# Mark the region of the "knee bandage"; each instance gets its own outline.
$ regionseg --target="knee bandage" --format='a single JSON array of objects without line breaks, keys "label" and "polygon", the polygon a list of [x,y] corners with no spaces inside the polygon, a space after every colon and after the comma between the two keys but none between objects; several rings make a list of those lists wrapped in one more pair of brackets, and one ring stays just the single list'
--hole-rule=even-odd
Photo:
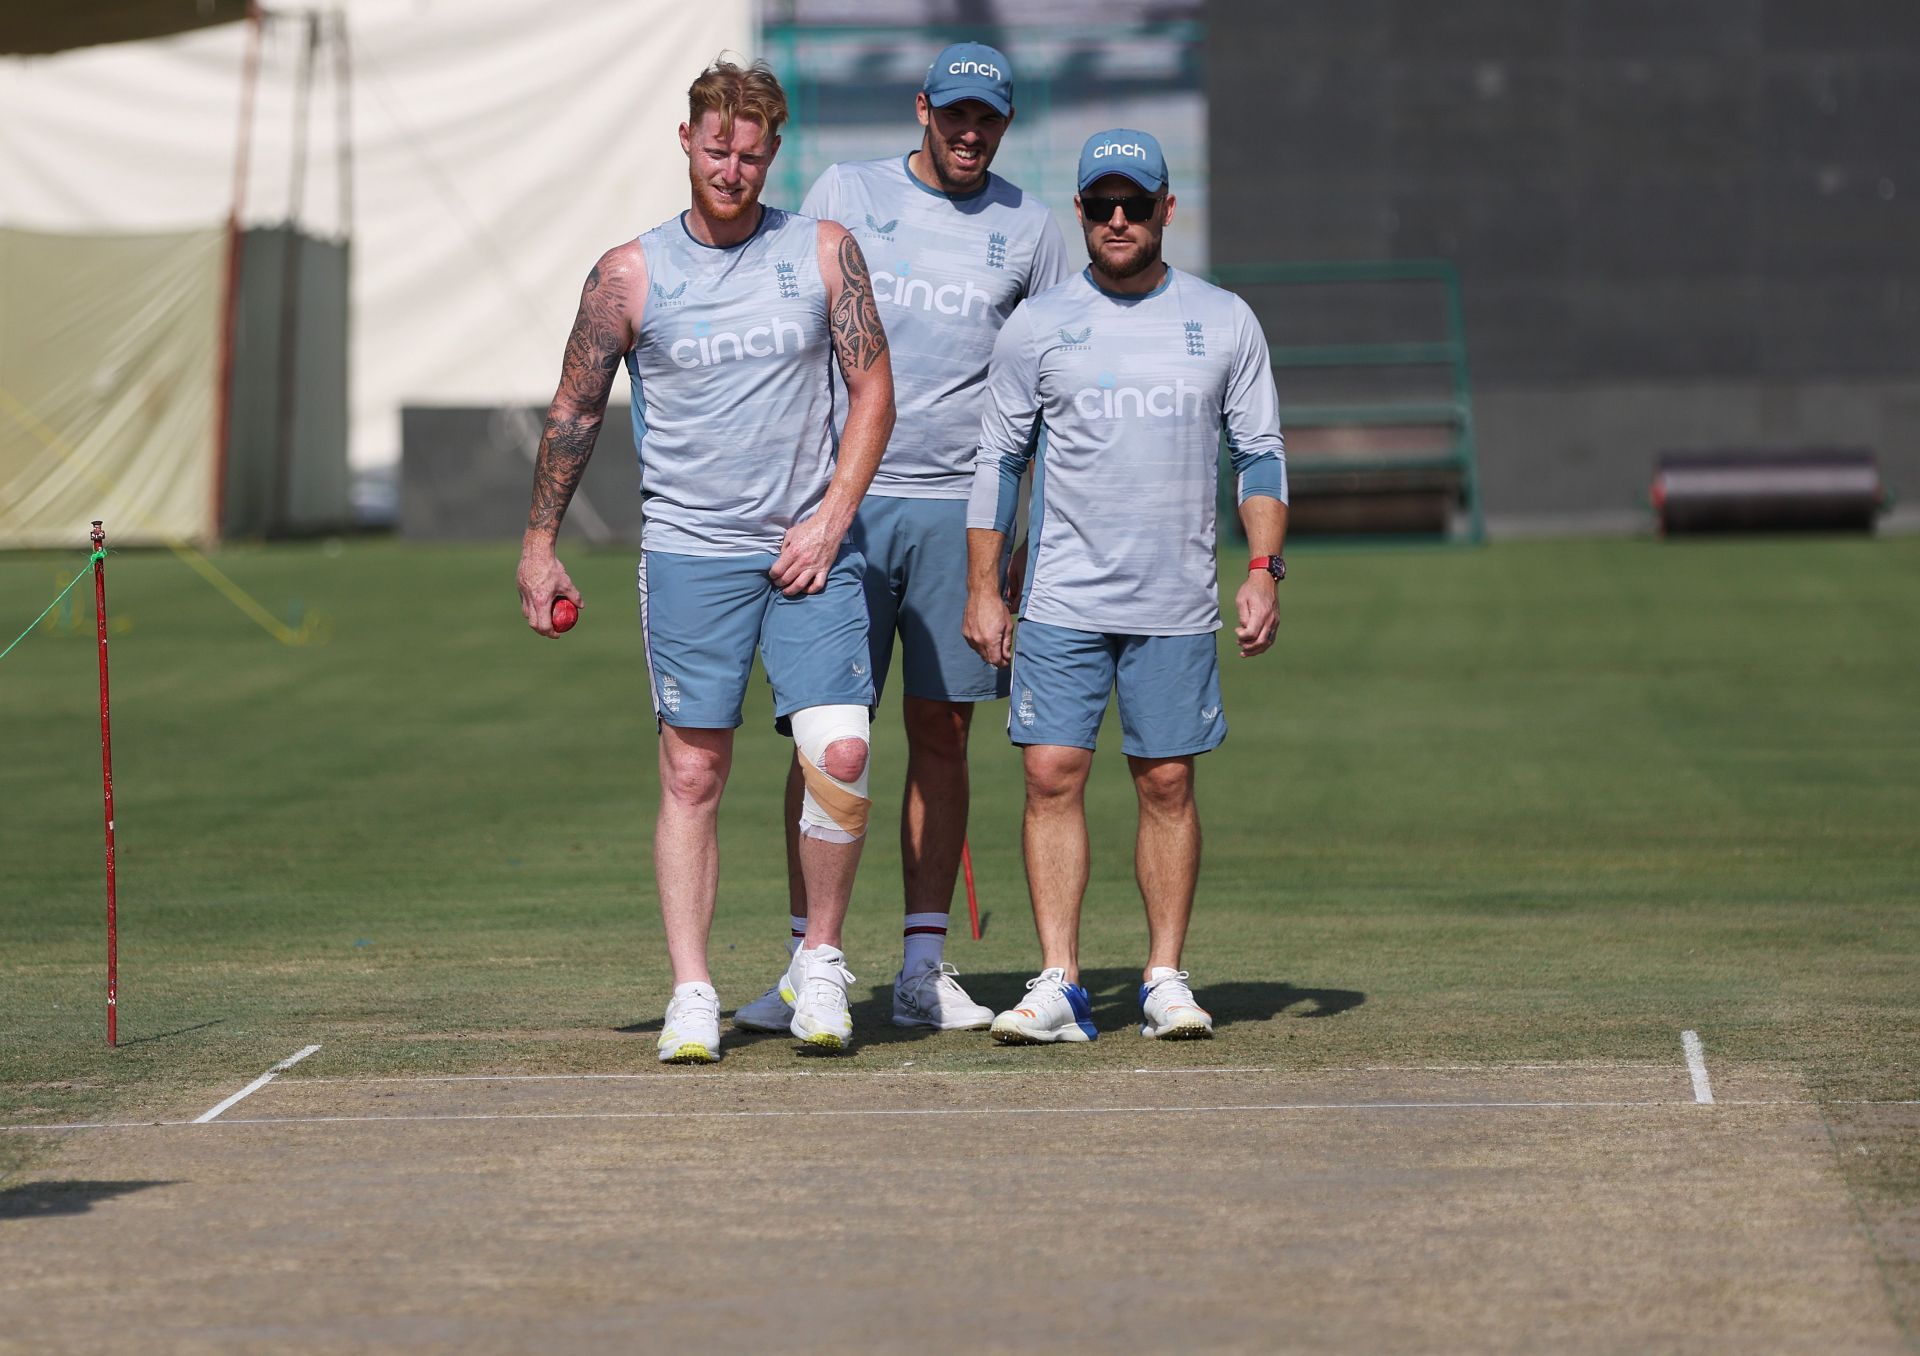
[{"label": "knee bandage", "polygon": [[[869,719],[867,707],[856,705],[815,706],[794,712],[789,720],[805,784],[799,830],[805,836],[837,843],[849,843],[859,840],[865,832],[871,802],[868,796],[868,767]],[[861,766],[858,776],[849,781],[834,777],[826,769],[828,747],[844,740],[857,740],[862,747]]]}]

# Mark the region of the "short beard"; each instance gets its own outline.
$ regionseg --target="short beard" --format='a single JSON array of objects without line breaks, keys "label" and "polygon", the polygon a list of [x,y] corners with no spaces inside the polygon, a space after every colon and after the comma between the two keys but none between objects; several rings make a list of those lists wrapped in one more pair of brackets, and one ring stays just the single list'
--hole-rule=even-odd
[{"label": "short beard", "polygon": [[715,197],[709,184],[689,166],[689,178],[695,202],[709,219],[720,222],[733,222],[758,205],[758,194],[745,193],[738,202],[725,202]]},{"label": "short beard", "polygon": [[1090,261],[1095,270],[1115,280],[1121,280],[1137,276],[1160,260],[1162,249],[1161,238],[1157,235],[1139,249],[1134,256],[1117,266],[1107,265],[1091,237],[1087,243]]},{"label": "short beard", "polygon": [[943,191],[951,194],[967,192],[977,188],[984,182],[992,156],[983,153],[979,170],[970,178],[961,178],[949,166],[944,156],[944,147],[938,145],[933,128],[929,125],[923,137],[923,148],[930,166]]}]

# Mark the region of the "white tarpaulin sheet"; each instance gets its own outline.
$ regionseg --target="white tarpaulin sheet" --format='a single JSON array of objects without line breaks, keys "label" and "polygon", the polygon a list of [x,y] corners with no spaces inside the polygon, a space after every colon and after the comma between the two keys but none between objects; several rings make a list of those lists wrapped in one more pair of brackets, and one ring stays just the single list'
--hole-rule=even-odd
[{"label": "white tarpaulin sheet", "polygon": [[[688,83],[719,51],[751,45],[750,0],[592,4],[544,0],[346,0],[351,76],[352,221],[338,191],[341,114],[335,50],[325,45],[315,68],[301,219],[312,235],[352,234],[351,461],[362,468],[398,459],[401,404],[540,404],[551,396],[581,283],[598,254],[685,207],[687,170],[675,136]],[[246,26],[232,25],[171,38],[0,61],[0,228],[73,235],[200,232],[225,220],[232,193]],[[267,20],[245,215],[250,225],[287,219],[300,20]],[[8,330],[67,324],[58,316],[3,315]]]},{"label": "white tarpaulin sheet", "polygon": [[84,541],[89,519],[104,519],[117,542],[204,538],[212,534],[217,353],[227,233],[213,226],[194,232],[133,236],[39,234],[0,228],[0,544],[19,547],[73,547]]}]

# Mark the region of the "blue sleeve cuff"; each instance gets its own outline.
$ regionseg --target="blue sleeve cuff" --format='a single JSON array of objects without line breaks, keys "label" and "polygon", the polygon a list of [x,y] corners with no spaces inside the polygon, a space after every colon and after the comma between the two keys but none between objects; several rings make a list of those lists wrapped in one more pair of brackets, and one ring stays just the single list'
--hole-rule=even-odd
[{"label": "blue sleeve cuff", "polygon": [[1252,497],[1261,496],[1273,498],[1284,504],[1289,502],[1284,462],[1278,455],[1269,452],[1255,455],[1238,466],[1238,503]]},{"label": "blue sleeve cuff", "polygon": [[1024,473],[1026,462],[1022,458],[1002,456],[998,469],[999,478],[998,493],[994,517],[994,530],[1010,537],[1012,532],[1017,512],[1019,487]]}]

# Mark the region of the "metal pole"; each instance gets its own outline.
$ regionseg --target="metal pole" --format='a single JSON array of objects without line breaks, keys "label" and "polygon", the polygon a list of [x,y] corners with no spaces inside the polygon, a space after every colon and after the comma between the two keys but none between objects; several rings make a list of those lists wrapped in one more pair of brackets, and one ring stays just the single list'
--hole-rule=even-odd
[{"label": "metal pole", "polygon": [[334,9],[333,14],[334,25],[337,131],[337,153],[342,239],[350,243],[353,235],[353,183],[352,76],[347,19],[344,10]]},{"label": "metal pole", "polygon": [[259,78],[262,14],[258,5],[250,2],[247,13],[248,34],[242,74],[242,95],[236,146],[234,187],[227,227],[226,293],[223,308],[217,403],[217,442],[213,492],[213,521],[208,537],[216,543],[224,533],[227,498],[227,479],[231,448],[235,358],[240,302],[244,238],[243,219],[254,104]]},{"label": "metal pole", "polygon": [[110,1047],[117,1045],[117,916],[115,850],[115,821],[112,778],[108,664],[108,633],[104,581],[104,532],[101,520],[93,520],[90,538],[94,554],[93,561],[99,653],[100,703],[104,805],[106,892],[107,898],[107,1042]]},{"label": "metal pole", "polygon": [[316,52],[320,39],[320,16],[316,10],[303,16],[301,60],[297,80],[291,149],[292,162],[282,262],[276,413],[277,417],[274,495],[271,502],[270,528],[279,535],[289,532],[293,522],[293,487],[301,297],[302,217],[309,135],[308,125]]}]

